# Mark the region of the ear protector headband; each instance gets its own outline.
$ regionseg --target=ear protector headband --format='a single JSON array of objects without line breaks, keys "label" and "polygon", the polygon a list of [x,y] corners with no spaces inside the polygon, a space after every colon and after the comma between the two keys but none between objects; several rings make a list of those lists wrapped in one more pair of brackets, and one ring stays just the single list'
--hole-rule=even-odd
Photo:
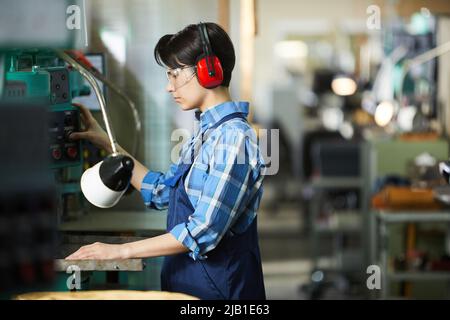
[{"label": "ear protector headband", "polygon": [[217,87],[222,84],[223,80],[223,70],[219,58],[215,56],[212,50],[208,34],[206,25],[203,23],[199,23],[198,28],[202,45],[203,53],[199,57],[196,64],[197,72],[197,77],[200,84],[204,87],[210,89]]}]

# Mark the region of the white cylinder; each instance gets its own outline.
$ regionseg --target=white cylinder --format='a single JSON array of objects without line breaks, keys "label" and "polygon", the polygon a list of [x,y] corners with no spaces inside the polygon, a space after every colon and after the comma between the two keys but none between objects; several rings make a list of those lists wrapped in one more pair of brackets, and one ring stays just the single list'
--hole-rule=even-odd
[{"label": "white cylinder", "polygon": [[98,207],[103,208],[108,208],[112,207],[117,204],[117,203],[126,190],[126,188],[122,191],[115,191],[105,186],[100,177],[99,170],[103,160],[95,165],[84,172],[81,178],[81,189],[84,195],[89,202]]}]

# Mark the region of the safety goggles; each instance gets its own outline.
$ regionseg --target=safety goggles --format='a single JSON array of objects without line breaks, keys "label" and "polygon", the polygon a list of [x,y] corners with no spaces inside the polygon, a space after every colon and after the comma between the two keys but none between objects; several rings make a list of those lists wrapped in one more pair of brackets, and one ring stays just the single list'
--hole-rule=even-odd
[{"label": "safety goggles", "polygon": [[[194,66],[185,66],[180,68],[172,69],[167,69],[166,71],[166,75],[169,82],[173,87],[175,91],[176,90],[187,84],[194,77],[196,73],[195,68]],[[192,69],[191,73],[184,71],[188,69]]]}]

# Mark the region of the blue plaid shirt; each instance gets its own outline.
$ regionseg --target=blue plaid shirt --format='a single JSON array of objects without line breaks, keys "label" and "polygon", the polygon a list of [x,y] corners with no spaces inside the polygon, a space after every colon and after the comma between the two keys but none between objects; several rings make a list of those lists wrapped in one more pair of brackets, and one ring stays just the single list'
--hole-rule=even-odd
[{"label": "blue plaid shirt", "polygon": [[226,121],[213,130],[207,130],[224,117],[232,113],[241,112],[247,117],[250,105],[246,102],[235,102],[229,101],[209,109],[202,113],[197,112],[196,117],[199,122],[196,131],[189,141],[182,147],[178,164],[172,164],[166,173],[151,171],[144,177],[141,189],[141,195],[147,207],[158,209],[166,209],[168,205],[170,188],[164,184],[166,180],[174,175],[180,161],[191,161],[192,148],[195,148],[193,164],[185,179],[185,186],[186,192],[195,210],[186,222],[177,225],[169,232],[190,250],[190,255],[194,260],[207,258],[206,253],[216,247],[224,235],[244,232],[254,219],[259,206],[263,191],[262,183],[264,176],[265,164],[257,143],[256,134],[249,124],[241,119],[234,119]]}]

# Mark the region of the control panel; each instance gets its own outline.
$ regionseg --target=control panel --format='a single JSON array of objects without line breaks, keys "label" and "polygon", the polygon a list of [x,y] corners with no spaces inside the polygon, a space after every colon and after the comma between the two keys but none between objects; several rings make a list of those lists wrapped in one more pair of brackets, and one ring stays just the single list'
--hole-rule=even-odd
[{"label": "control panel", "polygon": [[49,153],[51,161],[51,166],[55,168],[79,165],[81,160],[81,147],[79,141],[71,141],[69,138],[70,134],[77,131],[80,131],[80,126],[79,111],[74,108],[71,110],[63,110],[50,112],[48,130],[50,140],[49,149]]}]

